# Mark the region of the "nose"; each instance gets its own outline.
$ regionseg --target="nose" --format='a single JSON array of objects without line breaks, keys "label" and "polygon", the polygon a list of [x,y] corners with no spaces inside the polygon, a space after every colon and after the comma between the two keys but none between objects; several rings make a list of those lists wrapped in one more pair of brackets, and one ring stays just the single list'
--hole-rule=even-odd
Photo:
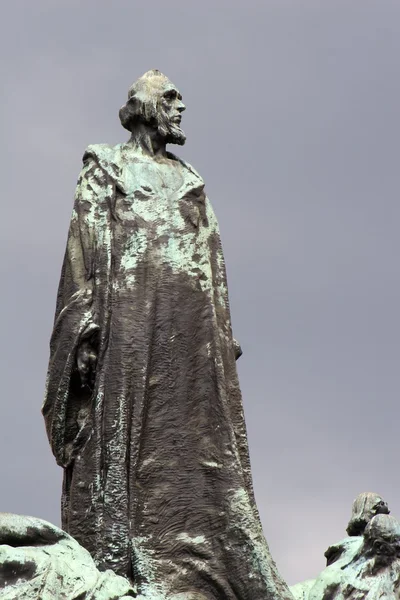
[{"label": "nose", "polygon": [[184,105],[182,101],[179,101],[178,106],[177,104],[177,109],[179,113],[182,113],[185,109],[186,111],[186,106]]}]

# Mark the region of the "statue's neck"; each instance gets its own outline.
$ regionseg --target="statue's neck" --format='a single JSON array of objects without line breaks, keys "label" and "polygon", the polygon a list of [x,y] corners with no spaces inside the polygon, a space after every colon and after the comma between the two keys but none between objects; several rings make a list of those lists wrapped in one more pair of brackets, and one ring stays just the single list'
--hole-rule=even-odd
[{"label": "statue's neck", "polygon": [[132,133],[129,144],[138,151],[149,156],[156,157],[166,156],[166,142],[160,135],[158,131],[143,124],[139,124]]}]

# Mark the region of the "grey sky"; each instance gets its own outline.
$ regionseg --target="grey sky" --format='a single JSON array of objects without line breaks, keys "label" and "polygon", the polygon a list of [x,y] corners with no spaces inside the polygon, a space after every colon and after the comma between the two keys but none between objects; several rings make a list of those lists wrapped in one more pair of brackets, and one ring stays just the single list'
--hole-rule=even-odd
[{"label": "grey sky", "polygon": [[191,1],[17,0],[1,2],[2,118],[3,212],[1,222],[1,370],[2,396],[0,426],[1,510],[36,515],[58,524],[61,474],[51,455],[40,414],[56,292],[76,181],[83,152],[88,143],[123,141],[127,137],[117,118],[131,82],[149,68],[160,68],[180,87],[187,109],[182,122],[189,142],[176,151],[200,171],[220,222],[228,270],[234,331],[244,349],[239,368],[245,405],[256,493],[266,536],[281,573],[291,583],[313,576],[324,566],[323,553],[328,545],[344,536],[353,498],[361,491],[378,491],[400,517],[400,484],[397,480],[399,454],[399,359],[400,355],[399,208],[400,4],[398,0],[213,0]]}]

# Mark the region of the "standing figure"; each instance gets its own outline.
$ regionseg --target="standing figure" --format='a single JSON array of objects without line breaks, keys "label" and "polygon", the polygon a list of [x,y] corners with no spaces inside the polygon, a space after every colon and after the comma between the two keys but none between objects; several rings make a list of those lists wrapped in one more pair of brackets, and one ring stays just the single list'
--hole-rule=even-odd
[{"label": "standing figure", "polygon": [[114,146],[90,145],[83,156],[84,165],[78,183],[59,289],[43,413],[53,453],[64,470],[62,502],[62,527],[91,552],[99,568],[110,568],[134,581],[140,594],[163,598],[201,594],[206,599],[264,600],[292,597],[277,571],[262,532],[253,492],[245,425],[235,360],[241,351],[232,336],[225,267],[217,221],[204,191],[204,182],[191,166],[165,149],[168,143],[183,145],[186,138],[180,126],[184,106],[178,89],[156,69],[139,78],[130,88],[127,102],[120,110],[121,124],[132,133],[129,142]]}]

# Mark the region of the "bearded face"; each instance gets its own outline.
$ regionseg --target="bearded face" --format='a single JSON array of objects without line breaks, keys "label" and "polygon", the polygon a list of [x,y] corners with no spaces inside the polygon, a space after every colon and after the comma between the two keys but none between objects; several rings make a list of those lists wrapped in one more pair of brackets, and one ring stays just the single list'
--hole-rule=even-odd
[{"label": "bearded face", "polygon": [[185,107],[182,101],[182,96],[172,83],[168,81],[166,88],[158,98],[157,125],[158,132],[167,143],[182,145],[186,142],[186,137],[181,127],[182,113]]},{"label": "bearded face", "polygon": [[150,71],[135,82],[129,91],[129,98],[127,104],[121,108],[120,115],[121,122],[123,126],[133,132],[138,123],[143,123],[156,130],[165,143],[183,145],[187,139],[181,128],[182,113],[185,109],[180,92],[168,79],[158,71]]}]

